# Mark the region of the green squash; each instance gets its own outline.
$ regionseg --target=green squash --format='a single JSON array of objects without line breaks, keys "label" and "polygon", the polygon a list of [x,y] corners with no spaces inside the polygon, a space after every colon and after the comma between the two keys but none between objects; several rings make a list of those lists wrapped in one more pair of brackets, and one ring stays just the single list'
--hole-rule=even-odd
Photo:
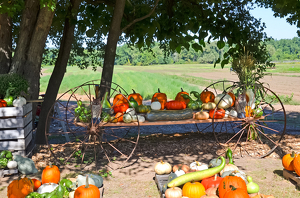
[{"label": "green squash", "polygon": [[175,173],[170,173],[168,179],[168,183],[174,179],[178,177],[177,176]]},{"label": "green squash", "polygon": [[163,110],[165,111],[157,110],[152,110],[148,112],[146,116],[146,120],[151,121],[175,121],[180,120],[189,119],[193,118],[193,110],[188,108],[187,109],[179,110]]},{"label": "green squash", "polygon": [[136,100],[132,97],[129,99],[129,107],[132,108],[136,109],[139,105],[138,104]]},{"label": "green squash", "polygon": [[220,160],[222,159],[213,158],[215,159],[210,160],[209,165],[208,163],[209,167],[215,167],[220,165],[222,161]]},{"label": "green squash", "polygon": [[137,113],[146,113],[150,111],[151,110],[151,106],[145,105],[139,105],[139,107],[138,105],[136,109],[135,107],[135,109]]},{"label": "green squash", "polygon": [[18,166],[18,170],[23,174],[27,175],[35,173],[39,172],[38,171],[35,166],[34,161],[33,163],[32,159],[25,157],[23,157],[19,155],[14,155],[13,158],[13,160],[17,162]]}]

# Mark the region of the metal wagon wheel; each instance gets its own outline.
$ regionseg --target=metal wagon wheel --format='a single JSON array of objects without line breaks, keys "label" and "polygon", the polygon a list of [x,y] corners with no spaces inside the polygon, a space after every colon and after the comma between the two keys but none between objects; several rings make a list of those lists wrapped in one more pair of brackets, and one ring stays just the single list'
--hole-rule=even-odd
[{"label": "metal wagon wheel", "polygon": [[[222,80],[224,81],[218,81],[211,84],[204,89],[203,92],[208,91],[212,92],[215,95],[217,95],[225,92],[237,83],[234,81],[226,80]],[[198,124],[200,123],[195,123],[196,127],[198,131],[199,132],[203,132],[207,131],[211,132],[212,123],[202,124],[204,123]],[[204,126],[204,128],[202,129],[200,129],[200,125]]]},{"label": "metal wagon wheel", "polygon": [[[278,146],[286,131],[286,113],[283,105],[279,97],[272,91],[268,88],[258,84],[253,85],[251,89],[247,89],[243,86],[237,83],[236,82],[233,86],[228,88],[215,109],[213,113],[212,126],[214,135],[217,141],[224,149],[218,154],[224,154],[228,147],[231,148],[235,155],[248,155],[252,157],[257,157],[262,158],[271,154]],[[218,113],[218,108],[220,104],[227,101],[225,98],[229,92],[233,93],[236,97],[236,101],[225,111],[225,118],[221,119],[217,119]]]},{"label": "metal wagon wheel", "polygon": [[[99,81],[91,81],[71,89],[62,94],[55,102],[48,113],[45,131],[48,147],[56,163],[61,165],[70,164],[75,164],[88,165],[95,161],[97,169],[98,164],[103,165],[107,164],[112,168],[118,168],[128,161],[133,154],[137,146],[140,133],[140,129],[138,121],[133,124],[120,123],[116,123],[118,117],[114,117],[114,104],[109,108],[102,108],[102,103],[99,99],[94,101],[95,91],[95,86],[99,86]],[[115,95],[120,94],[128,101],[126,92],[121,86],[113,83],[111,88],[106,87],[110,94],[108,95],[107,99],[111,104]],[[135,110],[131,114],[136,116]],[[120,93],[122,89],[126,94]],[[47,130],[50,125],[52,130]],[[110,114],[111,119],[107,116],[107,114]],[[115,105],[120,103],[119,99]]]}]

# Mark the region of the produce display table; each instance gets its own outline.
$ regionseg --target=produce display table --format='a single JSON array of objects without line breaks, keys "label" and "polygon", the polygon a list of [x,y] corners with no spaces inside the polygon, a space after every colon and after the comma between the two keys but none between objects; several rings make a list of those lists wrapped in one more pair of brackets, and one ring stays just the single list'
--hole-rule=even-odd
[{"label": "produce display table", "polygon": [[22,107],[4,107],[0,108],[0,150],[9,150],[14,152],[12,153],[25,156],[30,154],[32,152],[33,148],[32,144],[30,144],[32,141],[32,128],[33,130],[32,121],[32,103],[28,103]]},{"label": "produce display table", "polygon": [[160,175],[155,174],[155,175],[154,179],[160,194],[160,196],[161,198],[165,198],[165,194],[162,192],[162,188],[165,183],[167,183],[169,175],[170,174]]}]

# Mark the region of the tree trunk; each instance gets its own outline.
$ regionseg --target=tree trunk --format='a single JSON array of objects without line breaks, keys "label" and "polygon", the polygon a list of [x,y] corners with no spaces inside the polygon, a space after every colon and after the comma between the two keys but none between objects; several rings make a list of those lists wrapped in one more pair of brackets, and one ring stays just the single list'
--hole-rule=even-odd
[{"label": "tree trunk", "polygon": [[74,38],[74,34],[75,24],[70,21],[76,20],[79,7],[81,0],[71,0],[71,6],[69,7],[67,16],[72,16],[72,18],[65,18],[65,24],[59,52],[57,60],[52,74],[51,75],[45,95],[39,119],[39,122],[36,135],[36,144],[46,144],[45,135],[45,130],[49,130],[49,126],[50,125],[46,126],[46,122],[48,113],[56,99],[60,85],[66,71],[67,64],[72,46]]},{"label": "tree trunk", "polygon": [[[116,53],[117,42],[119,41],[119,38],[121,30],[121,23],[124,11],[125,3],[126,0],[116,0],[114,11],[111,23],[108,37],[107,41],[107,45],[105,51],[104,62],[101,79],[100,92],[100,98],[104,97],[105,92],[109,90],[106,87],[110,88],[112,80],[113,74],[115,57]],[[102,86],[107,86],[105,87]]]},{"label": "tree trunk", "polygon": [[9,70],[11,62],[12,52],[12,22],[11,17],[8,16],[8,14],[0,14],[0,74],[5,74],[9,72]]},{"label": "tree trunk", "polygon": [[24,65],[26,61],[27,57],[27,54],[31,40],[34,29],[36,24],[39,11],[39,0],[26,0],[25,4],[25,8],[22,13],[22,18],[21,20],[19,33],[16,50],[13,58],[10,70],[10,73],[17,73],[21,75],[23,75],[24,69]]}]

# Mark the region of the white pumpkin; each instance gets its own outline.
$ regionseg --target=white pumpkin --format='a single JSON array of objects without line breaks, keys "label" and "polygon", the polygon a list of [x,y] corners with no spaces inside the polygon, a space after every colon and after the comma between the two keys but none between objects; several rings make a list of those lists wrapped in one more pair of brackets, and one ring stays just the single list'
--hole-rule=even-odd
[{"label": "white pumpkin", "polygon": [[175,171],[175,173],[177,176],[178,177],[184,175],[186,173],[182,170],[177,169],[179,170]]},{"label": "white pumpkin", "polygon": [[224,168],[222,168],[224,169],[220,171],[220,175],[224,174],[223,173],[223,172],[233,170],[231,171],[235,170],[239,170],[238,167],[232,164],[226,164]]},{"label": "white pumpkin", "polygon": [[137,115],[133,115],[131,116],[132,118],[132,122],[137,122],[137,118],[138,120]]},{"label": "white pumpkin", "polygon": [[208,110],[215,109],[216,108],[216,104],[212,102],[207,102],[209,103],[203,103],[202,106],[203,110]]},{"label": "white pumpkin", "polygon": [[136,113],[134,108],[129,108],[126,110],[126,114],[127,113],[133,116],[137,114]]},{"label": "white pumpkin", "polygon": [[227,108],[231,107],[231,105],[233,102],[232,97],[230,95],[226,94],[218,94],[215,98],[214,103],[218,105],[218,108],[227,109]]},{"label": "white pumpkin", "polygon": [[208,165],[207,164],[196,161],[194,163],[193,161],[190,165],[190,167],[192,170],[196,170],[199,171],[208,169]]},{"label": "white pumpkin", "polygon": [[131,114],[127,113],[126,112],[123,116],[123,122],[128,123],[132,122],[133,119]]},{"label": "white pumpkin", "polygon": [[229,112],[229,117],[236,118],[237,118],[237,111],[233,109]]},{"label": "white pumpkin", "polygon": [[17,96],[17,98],[13,100],[13,106],[16,107],[21,107],[26,104],[27,101],[26,100],[24,97],[19,96],[18,98]]},{"label": "white pumpkin", "polygon": [[7,163],[7,167],[10,169],[13,169],[17,167],[17,162],[15,161],[10,161]]},{"label": "white pumpkin", "polygon": [[172,167],[168,162],[164,162],[163,161],[156,163],[156,164],[154,168],[156,174],[160,175],[164,174],[168,174],[171,173],[172,169]]},{"label": "white pumpkin", "polygon": [[58,186],[58,184],[52,183],[46,183],[42,185],[37,189],[37,192],[40,194],[47,192],[51,192],[55,190]]},{"label": "white pumpkin", "polygon": [[224,118],[228,118],[229,116],[230,111],[229,110],[225,110],[225,114]]},{"label": "white pumpkin", "polygon": [[161,103],[158,101],[153,101],[151,104],[151,109],[154,110],[160,110],[161,108]]},{"label": "white pumpkin", "polygon": [[145,122],[145,117],[141,115],[138,115],[137,117],[139,122]]}]

